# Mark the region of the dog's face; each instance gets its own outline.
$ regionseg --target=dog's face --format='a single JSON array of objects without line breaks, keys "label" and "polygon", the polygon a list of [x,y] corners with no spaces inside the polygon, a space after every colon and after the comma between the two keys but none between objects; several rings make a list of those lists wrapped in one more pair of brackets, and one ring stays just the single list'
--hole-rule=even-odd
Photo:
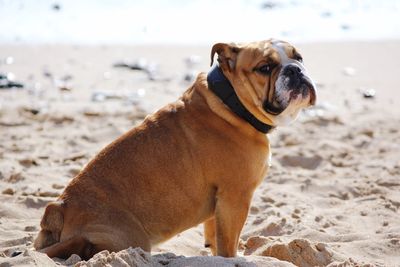
[{"label": "dog's face", "polygon": [[293,46],[286,42],[275,40],[266,40],[268,41],[254,42],[240,45],[219,43],[213,46],[211,54],[211,66],[213,62],[214,54],[218,53],[218,61],[225,75],[230,81],[241,101],[252,114],[265,123],[276,126],[284,124],[294,120],[301,109],[315,104],[316,98],[316,89],[314,84],[304,68],[302,58],[300,54]]}]

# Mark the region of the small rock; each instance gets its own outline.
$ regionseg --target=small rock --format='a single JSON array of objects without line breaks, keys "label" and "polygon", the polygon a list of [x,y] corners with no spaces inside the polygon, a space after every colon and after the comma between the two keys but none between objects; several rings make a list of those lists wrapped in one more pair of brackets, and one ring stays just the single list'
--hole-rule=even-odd
[{"label": "small rock", "polygon": [[14,195],[15,193],[15,192],[12,188],[8,188],[4,190],[3,189],[2,194],[10,195]]},{"label": "small rock", "polygon": [[22,251],[14,251],[13,253],[12,251],[11,257],[15,257],[23,253]]},{"label": "small rock", "polygon": [[23,109],[24,112],[32,113],[30,114],[36,115],[40,113],[40,109],[37,108],[25,107]]},{"label": "small rock", "polygon": [[69,169],[68,173],[69,171],[69,175],[70,174],[74,176],[76,176],[81,170],[81,168],[75,167],[71,167],[73,168]]},{"label": "small rock", "polygon": [[117,62],[113,64],[113,67],[122,68],[127,68],[133,70],[148,71],[148,65],[149,65],[146,59],[142,58],[140,59],[139,59],[135,62],[132,63],[127,61],[123,61]]},{"label": "small rock", "polygon": [[17,173],[12,173],[6,181],[10,183],[16,183],[24,179],[24,177],[23,177],[21,172],[15,172]]},{"label": "small rock", "polygon": [[362,216],[366,216],[369,214],[365,211],[361,211],[360,214]]},{"label": "small rock", "polygon": [[81,257],[75,254],[72,254],[64,263],[64,265],[70,266],[68,265],[74,265],[82,260],[83,259],[79,258]]},{"label": "small rock", "polygon": [[342,30],[349,30],[351,28],[350,25],[346,24],[342,24],[341,27]]},{"label": "small rock", "polygon": [[278,2],[277,1],[273,1],[269,0],[271,1],[264,1],[266,2],[262,3],[261,8],[264,9],[273,9],[277,7],[278,6],[279,6]]},{"label": "small rock", "polygon": [[321,216],[316,216],[314,220],[317,222],[320,222],[321,221],[323,217]]},{"label": "small rock", "polygon": [[65,85],[62,85],[58,86],[58,89],[61,91],[67,92],[71,92],[72,91],[72,87],[70,87]]},{"label": "small rock", "polygon": [[30,232],[37,231],[37,227],[35,226],[27,226],[23,229],[26,231]]},{"label": "small rock", "polygon": [[33,165],[37,166],[38,165],[36,161],[34,159],[30,158],[26,158],[19,160],[19,163],[23,166],[27,168],[31,167]]},{"label": "small rock", "polygon": [[97,117],[101,116],[101,113],[96,111],[93,111],[87,110],[83,112],[83,115],[90,117]]},{"label": "small rock", "polygon": [[370,129],[367,129],[361,132],[361,134],[363,134],[371,138],[375,137],[374,136],[374,131]]},{"label": "small rock", "polygon": [[41,197],[58,197],[60,194],[57,192],[52,192],[48,191],[40,192],[40,191],[34,194]]},{"label": "small rock", "polygon": [[254,206],[253,205],[250,209],[250,213],[252,214],[256,214],[260,211],[258,207]]},{"label": "small rock", "polygon": [[62,189],[65,187],[63,185],[55,184],[53,184],[52,187],[54,189]]},{"label": "small rock", "polygon": [[53,76],[53,74],[49,71],[46,69],[44,69],[43,72],[43,76],[47,78],[52,78]]},{"label": "small rock", "polygon": [[60,11],[61,9],[61,5],[57,3],[54,3],[54,5],[53,3],[51,7],[53,11]]},{"label": "small rock", "polygon": [[14,81],[15,77],[16,76],[12,73],[10,72],[6,74],[4,74],[0,73],[0,89],[6,89],[19,88],[23,88],[24,86],[22,83]]},{"label": "small rock", "polygon": [[371,89],[362,89],[360,90],[364,98],[374,98],[376,94],[376,91],[374,89],[370,88]]}]

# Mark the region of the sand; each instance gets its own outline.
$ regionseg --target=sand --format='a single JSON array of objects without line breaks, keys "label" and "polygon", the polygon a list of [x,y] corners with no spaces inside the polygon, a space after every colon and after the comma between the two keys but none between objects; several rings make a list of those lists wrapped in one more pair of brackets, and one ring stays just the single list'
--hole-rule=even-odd
[{"label": "sand", "polygon": [[[66,261],[53,259],[32,250],[32,242],[39,229],[39,222],[45,205],[56,198],[74,175],[105,145],[141,121],[146,115],[178,97],[189,85],[188,79],[196,72],[209,70],[209,47],[165,46],[146,46],[138,47],[116,46],[0,46],[0,73],[13,73],[16,81],[24,83],[24,89],[0,89],[0,265],[53,266],[57,265],[98,266],[108,263],[114,266],[261,266],[391,266],[400,266],[400,114],[398,85],[400,81],[399,41],[324,43],[298,45],[303,54],[306,66],[319,87],[317,106],[302,113],[295,123],[276,129],[270,136],[272,147],[272,166],[267,176],[256,192],[246,224],[242,232],[238,259],[209,258],[210,252],[203,247],[202,225],[192,228],[154,249],[151,255],[133,247],[117,253],[101,252],[87,262],[81,262],[76,255]],[[123,60],[134,61],[139,59],[150,71],[137,71],[112,66]],[[15,257],[9,257],[16,251],[23,253]]]}]

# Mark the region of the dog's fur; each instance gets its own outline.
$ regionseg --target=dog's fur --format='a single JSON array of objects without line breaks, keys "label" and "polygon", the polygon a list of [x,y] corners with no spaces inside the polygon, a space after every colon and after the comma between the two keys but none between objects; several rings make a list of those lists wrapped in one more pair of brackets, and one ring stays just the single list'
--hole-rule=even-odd
[{"label": "dog's fur", "polygon": [[[119,251],[130,246],[150,251],[152,246],[168,239],[182,231],[201,223],[205,225],[205,245],[210,247],[214,255],[235,257],[240,233],[247,216],[253,193],[265,176],[269,166],[270,150],[268,138],[234,113],[209,89],[205,74],[201,73],[193,84],[180,99],[146,118],[141,125],[132,129],[102,150],[70,183],[57,201],[48,205],[41,222],[41,230],[34,243],[34,247],[52,257],[66,258],[74,252],[86,260],[101,250]],[[294,47],[287,43],[274,40],[239,45],[219,43],[213,46],[211,57],[217,52],[219,64],[224,74],[230,81],[241,101],[251,113],[261,121],[274,126],[294,119],[301,108],[307,107],[315,102],[315,90],[301,63],[300,56]],[[304,78],[294,89],[284,69],[289,64],[300,66]],[[262,105],[267,102],[282,111],[278,114],[272,114]],[[263,73],[259,68],[267,64],[270,68],[270,73]]]}]

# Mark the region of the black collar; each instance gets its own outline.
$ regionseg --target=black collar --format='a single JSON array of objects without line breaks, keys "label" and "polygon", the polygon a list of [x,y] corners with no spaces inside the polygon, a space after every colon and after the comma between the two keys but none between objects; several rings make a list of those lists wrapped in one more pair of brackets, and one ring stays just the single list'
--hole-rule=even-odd
[{"label": "black collar", "polygon": [[224,75],[222,71],[218,65],[215,65],[210,71],[207,76],[208,85],[211,90],[237,115],[246,121],[259,131],[265,134],[275,127],[264,123],[257,119],[254,115],[249,112],[246,108],[240,101],[233,87],[229,81]]}]

